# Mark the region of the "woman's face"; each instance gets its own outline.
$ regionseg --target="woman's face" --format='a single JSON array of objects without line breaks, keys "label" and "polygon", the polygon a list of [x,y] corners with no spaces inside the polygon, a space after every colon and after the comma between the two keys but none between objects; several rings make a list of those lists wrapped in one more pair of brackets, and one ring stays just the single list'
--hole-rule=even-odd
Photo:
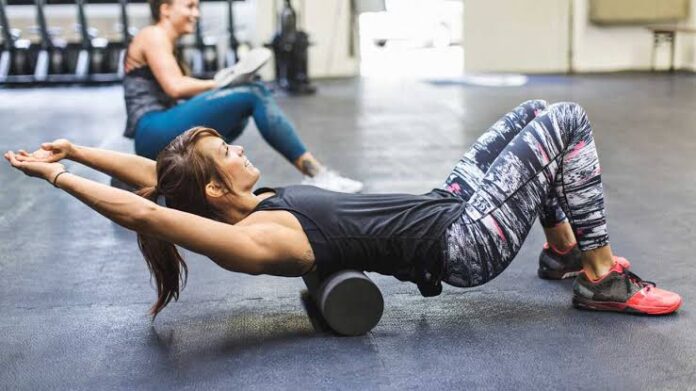
[{"label": "woman's face", "polygon": [[169,4],[165,3],[161,8],[161,18],[166,18],[180,35],[194,33],[197,21],[200,15],[199,10],[199,0],[172,0]]},{"label": "woman's face", "polygon": [[251,191],[258,180],[260,176],[260,171],[249,161],[244,153],[243,147],[234,145],[230,145],[220,138],[212,136],[200,139],[196,146],[203,153],[214,158],[224,170],[226,174],[234,185],[234,191],[243,193]]}]

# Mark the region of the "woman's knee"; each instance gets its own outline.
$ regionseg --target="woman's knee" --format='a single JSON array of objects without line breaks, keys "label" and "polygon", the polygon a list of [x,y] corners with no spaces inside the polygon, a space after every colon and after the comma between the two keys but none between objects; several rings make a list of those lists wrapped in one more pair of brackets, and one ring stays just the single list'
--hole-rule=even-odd
[{"label": "woman's knee", "polygon": [[224,88],[214,92],[212,92],[205,96],[206,100],[211,101],[219,101],[223,100],[231,103],[238,104],[243,101],[254,102],[259,102],[267,99],[270,93],[266,87],[259,83],[253,82]]},{"label": "woman's knee", "polygon": [[254,82],[249,83],[249,85],[252,89],[257,90],[257,91],[265,96],[271,95],[271,90],[262,82],[258,81],[254,81]]},{"label": "woman's knee", "polygon": [[524,108],[535,116],[540,112],[546,110],[547,106],[548,106],[546,100],[536,99],[531,99],[533,100],[528,100],[519,105]]},{"label": "woman's knee", "polygon": [[500,272],[489,273],[484,271],[471,268],[467,274],[461,273],[452,273],[445,275],[442,281],[450,285],[462,288],[471,288],[486,284],[492,280],[500,274]]},{"label": "woman's knee", "polygon": [[248,93],[250,94],[260,101],[265,101],[271,96],[271,92],[269,88],[264,84],[260,82],[252,82],[231,88],[234,90],[237,89],[238,91]]},{"label": "woman's knee", "polygon": [[584,108],[579,104],[575,102],[558,102],[551,104],[548,108],[548,110],[553,112],[557,115],[564,119],[572,119],[581,120],[586,118],[587,114]]},{"label": "woman's knee", "polygon": [[559,102],[549,106],[548,111],[556,118],[556,122],[561,126],[561,130],[566,132],[568,137],[568,141],[578,137],[583,138],[588,136],[591,137],[592,130],[590,125],[588,116],[585,110],[580,104],[573,102]]}]

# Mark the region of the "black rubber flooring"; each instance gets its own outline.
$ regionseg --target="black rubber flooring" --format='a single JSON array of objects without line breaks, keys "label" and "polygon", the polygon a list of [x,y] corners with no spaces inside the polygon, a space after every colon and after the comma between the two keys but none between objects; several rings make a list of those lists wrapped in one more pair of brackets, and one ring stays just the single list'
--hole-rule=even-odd
[{"label": "black rubber flooring", "polygon": [[[423,299],[414,286],[385,276],[371,275],[385,295],[385,313],[379,325],[367,336],[346,338],[314,329],[301,302],[302,279],[245,276],[224,271],[203,257],[186,253],[191,278],[178,303],[173,303],[152,323],[146,312],[156,296],[133,236],[49,184],[22,176],[4,163],[0,165],[0,389],[223,389],[227,390],[312,389],[511,389],[696,389],[696,317],[693,312],[696,298],[694,252],[696,205],[696,76],[688,74],[665,75],[623,74],[618,75],[533,77],[527,86],[516,88],[437,86],[418,81],[350,80],[321,82],[317,96],[278,99],[316,155],[341,173],[364,180],[368,192],[425,192],[439,185],[471,142],[508,109],[529,98],[578,101],[587,109],[596,132],[607,197],[610,233],[615,252],[632,260],[636,274],[682,294],[686,303],[676,315],[657,318],[577,311],[571,307],[571,282],[549,282],[536,278],[536,259],[544,239],[537,226],[513,264],[493,282],[469,290],[447,287],[440,297]],[[40,142],[64,136],[80,144],[131,151],[131,142],[120,136],[125,119],[120,87],[0,90],[0,149],[35,148]],[[259,185],[282,185],[300,182],[300,174],[267,147],[252,124],[239,140],[264,174]],[[71,171],[108,184],[108,177],[69,162]]]}]

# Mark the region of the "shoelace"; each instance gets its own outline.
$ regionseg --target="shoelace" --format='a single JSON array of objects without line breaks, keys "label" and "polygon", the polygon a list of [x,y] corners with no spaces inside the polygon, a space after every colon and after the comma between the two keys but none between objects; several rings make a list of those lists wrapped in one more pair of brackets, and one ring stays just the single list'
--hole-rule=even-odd
[{"label": "shoelace", "polygon": [[636,284],[642,288],[648,287],[647,291],[649,291],[652,287],[656,287],[656,283],[650,281],[644,280],[638,276],[634,273],[626,269],[621,272],[625,277],[627,291],[631,292],[630,291],[630,287],[631,283]]}]

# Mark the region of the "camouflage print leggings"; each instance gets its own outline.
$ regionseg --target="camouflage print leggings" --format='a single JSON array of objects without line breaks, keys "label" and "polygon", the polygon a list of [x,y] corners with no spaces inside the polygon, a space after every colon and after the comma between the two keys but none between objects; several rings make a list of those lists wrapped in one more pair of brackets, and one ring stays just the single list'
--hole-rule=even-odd
[{"label": "camouflage print leggings", "polygon": [[547,107],[543,100],[525,102],[503,117],[481,136],[458,163],[442,187],[465,200],[465,213],[448,228],[443,282],[460,287],[470,287],[485,283],[503,271],[519,251],[537,216],[546,228],[568,219],[575,233],[580,249],[585,251],[608,245],[608,239],[599,162],[589,121],[583,108],[574,103],[557,103]]}]

